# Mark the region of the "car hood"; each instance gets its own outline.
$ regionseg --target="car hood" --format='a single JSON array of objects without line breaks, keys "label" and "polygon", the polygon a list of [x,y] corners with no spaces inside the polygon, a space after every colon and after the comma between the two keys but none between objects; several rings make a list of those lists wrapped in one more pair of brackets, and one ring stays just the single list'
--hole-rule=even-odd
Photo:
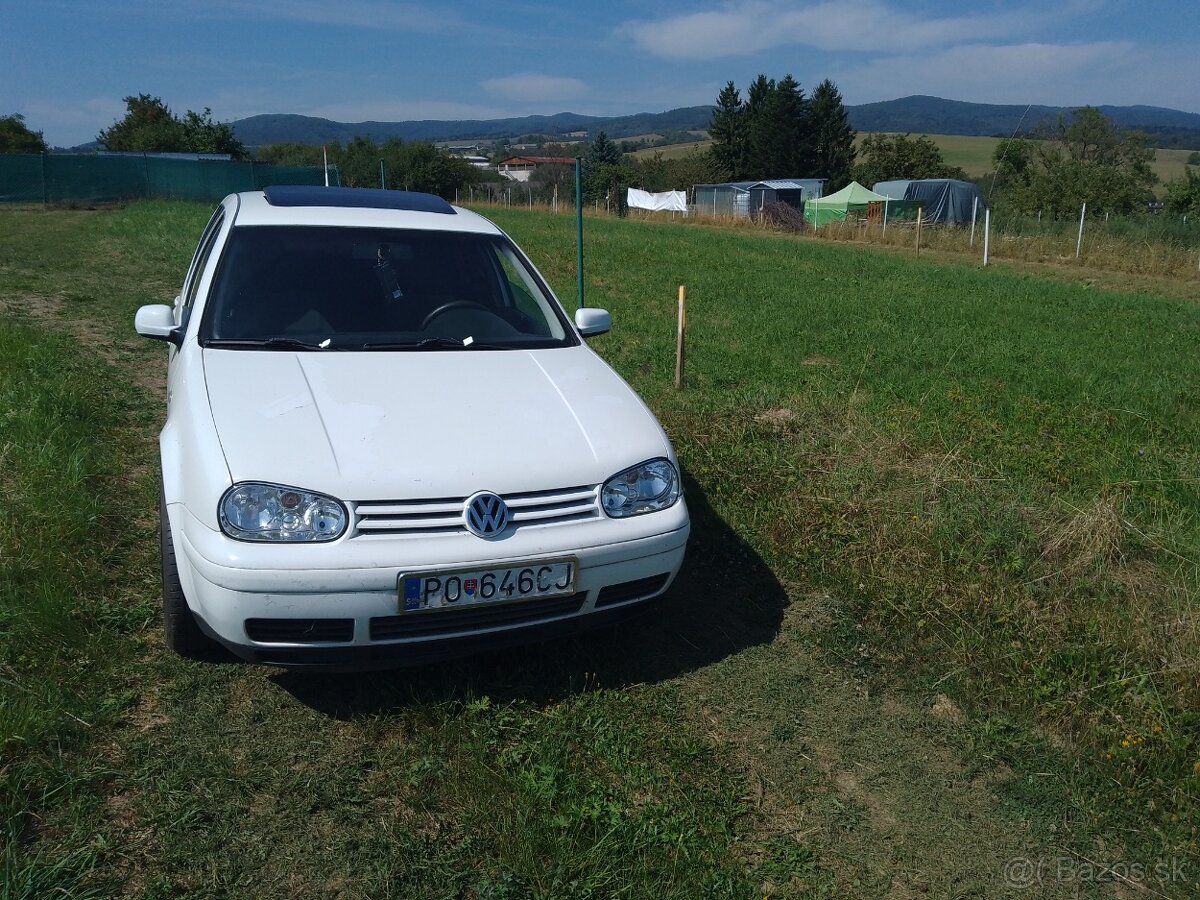
[{"label": "car hood", "polygon": [[261,480],[323,492],[348,500],[462,497],[483,489],[501,493],[560,488],[599,483],[628,466],[652,457],[674,457],[660,425],[628,385],[586,346],[535,351],[291,352],[205,349],[204,371],[213,418],[233,481]]}]

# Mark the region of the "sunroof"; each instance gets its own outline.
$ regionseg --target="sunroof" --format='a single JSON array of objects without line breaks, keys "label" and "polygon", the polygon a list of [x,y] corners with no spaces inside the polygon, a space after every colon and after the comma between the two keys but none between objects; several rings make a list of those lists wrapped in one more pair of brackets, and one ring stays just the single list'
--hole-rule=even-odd
[{"label": "sunroof", "polygon": [[388,209],[447,214],[455,214],[453,207],[442,198],[427,193],[376,189],[286,185],[273,185],[265,188],[264,193],[269,204],[278,207],[342,207]]}]

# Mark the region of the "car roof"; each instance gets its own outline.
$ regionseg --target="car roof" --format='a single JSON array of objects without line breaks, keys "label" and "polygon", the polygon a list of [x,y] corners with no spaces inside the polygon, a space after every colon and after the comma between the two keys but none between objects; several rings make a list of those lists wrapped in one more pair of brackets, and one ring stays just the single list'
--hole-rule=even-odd
[{"label": "car roof", "polygon": [[453,206],[435,195],[413,192],[366,189],[282,186],[261,191],[244,192],[228,196],[224,202],[233,209],[235,227],[275,225],[395,228],[491,234],[500,234],[501,230],[484,217],[465,209]]}]

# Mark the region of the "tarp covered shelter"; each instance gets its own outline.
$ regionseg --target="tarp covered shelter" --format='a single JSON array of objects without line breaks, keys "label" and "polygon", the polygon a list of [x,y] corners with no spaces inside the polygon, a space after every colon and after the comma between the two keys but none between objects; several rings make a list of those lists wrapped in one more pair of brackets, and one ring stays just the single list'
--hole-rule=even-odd
[{"label": "tarp covered shelter", "polygon": [[879,182],[874,185],[874,191],[891,199],[907,201],[909,205],[918,204],[922,210],[922,222],[928,224],[965,225],[971,224],[973,208],[976,216],[982,216],[986,206],[977,186],[971,182],[949,179],[922,179]]},{"label": "tarp covered shelter", "polygon": [[848,186],[828,196],[808,201],[804,211],[806,222],[817,227],[832,222],[844,221],[850,213],[867,212],[873,203],[883,203],[887,198],[868,189],[856,182],[851,182]]}]

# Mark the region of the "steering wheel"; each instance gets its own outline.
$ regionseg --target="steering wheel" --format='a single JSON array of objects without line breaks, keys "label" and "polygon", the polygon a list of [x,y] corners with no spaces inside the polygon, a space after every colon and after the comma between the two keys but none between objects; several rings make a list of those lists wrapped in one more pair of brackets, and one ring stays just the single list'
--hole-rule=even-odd
[{"label": "steering wheel", "polygon": [[456,300],[445,303],[431,311],[423,320],[420,326],[421,330],[427,329],[431,322],[440,316],[451,311],[463,309],[475,309],[489,314],[494,316],[494,313],[481,304],[476,302],[463,300]]}]

